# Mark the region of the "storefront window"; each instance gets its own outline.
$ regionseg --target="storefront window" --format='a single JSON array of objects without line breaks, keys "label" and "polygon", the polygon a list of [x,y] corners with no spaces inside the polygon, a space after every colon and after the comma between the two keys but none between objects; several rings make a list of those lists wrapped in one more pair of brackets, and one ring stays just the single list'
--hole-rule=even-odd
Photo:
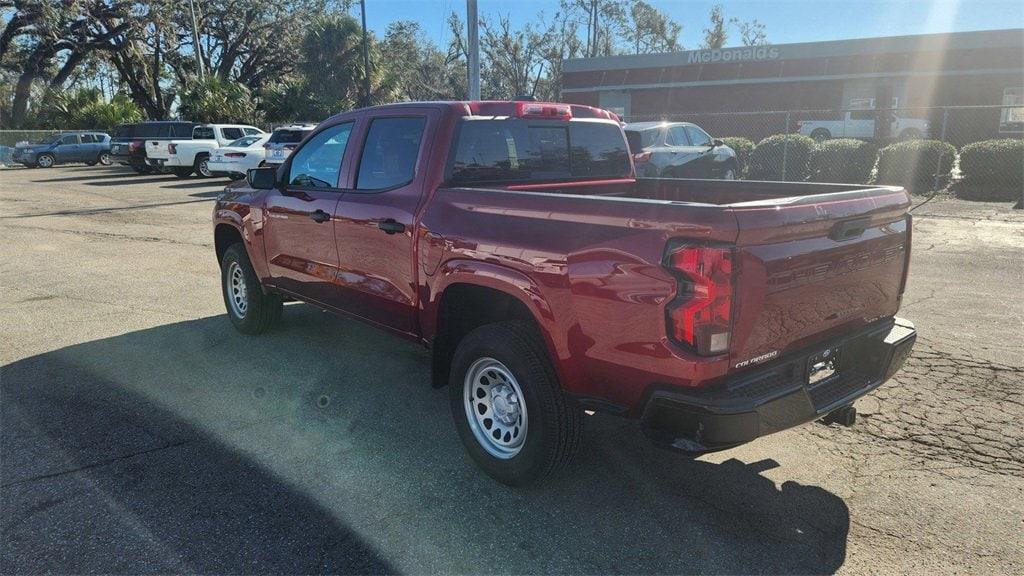
[{"label": "storefront window", "polygon": [[1002,109],[999,129],[1000,133],[1024,133],[1024,87],[1009,87],[1004,90],[1002,104]]}]

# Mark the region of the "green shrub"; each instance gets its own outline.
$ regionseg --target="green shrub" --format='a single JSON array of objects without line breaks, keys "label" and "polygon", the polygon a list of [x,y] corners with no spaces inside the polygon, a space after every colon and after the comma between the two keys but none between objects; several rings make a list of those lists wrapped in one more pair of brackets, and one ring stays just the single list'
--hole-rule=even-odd
[{"label": "green shrub", "polygon": [[1024,188],[1024,139],[1001,139],[977,142],[963,146],[960,152],[960,168],[961,178],[952,188],[956,195],[961,198],[976,200],[1011,201],[1020,199]]},{"label": "green shrub", "polygon": [[877,147],[869,142],[853,139],[831,139],[819,143],[812,153],[809,166],[810,180],[818,182],[859,183],[865,183],[869,181],[875,162],[877,154]]},{"label": "green shrub", "polygon": [[755,146],[754,142],[746,138],[740,137],[725,137],[720,139],[736,153],[739,173],[740,175],[744,174],[748,165],[751,152],[754,150]]},{"label": "green shrub", "polygon": [[934,140],[911,140],[892,144],[879,151],[876,183],[902,186],[912,193],[926,193],[933,190],[937,175],[940,190],[948,184],[956,153],[955,148],[950,144]]},{"label": "green shrub", "polygon": [[[809,137],[797,134],[777,134],[766,138],[759,142],[750,155],[747,177],[756,180],[774,180],[803,181],[808,177],[810,156],[816,145],[815,141]],[[782,174],[785,163],[785,175]]]}]

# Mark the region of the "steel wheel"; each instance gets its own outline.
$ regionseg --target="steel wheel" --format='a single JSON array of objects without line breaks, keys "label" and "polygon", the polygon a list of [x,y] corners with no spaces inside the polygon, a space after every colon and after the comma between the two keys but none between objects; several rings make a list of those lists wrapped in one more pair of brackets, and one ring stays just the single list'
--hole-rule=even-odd
[{"label": "steel wheel", "polygon": [[246,286],[244,273],[240,265],[236,262],[232,262],[228,270],[228,281],[225,287],[227,294],[227,299],[230,305],[232,313],[239,318],[244,318],[248,307],[247,287]]},{"label": "steel wheel", "polygon": [[98,161],[101,165],[108,166],[112,165],[113,161],[109,153],[108,152],[104,152],[100,154]]},{"label": "steel wheel", "polygon": [[509,459],[517,455],[523,447],[526,438],[528,421],[526,404],[522,391],[514,375],[504,364],[492,358],[485,357],[475,361],[466,373],[463,389],[463,402],[468,423],[475,438],[482,448],[496,458]]},{"label": "steel wheel", "polygon": [[38,157],[37,162],[38,165],[43,168],[51,168],[54,164],[54,157],[48,154],[43,154]]}]

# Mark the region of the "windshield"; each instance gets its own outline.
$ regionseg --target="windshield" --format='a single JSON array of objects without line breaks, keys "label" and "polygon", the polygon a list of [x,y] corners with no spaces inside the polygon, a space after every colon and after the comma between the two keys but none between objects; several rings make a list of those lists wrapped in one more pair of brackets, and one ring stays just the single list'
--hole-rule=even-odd
[{"label": "windshield", "polygon": [[626,142],[618,125],[606,122],[574,121],[529,121],[521,119],[500,120],[464,120],[460,129],[455,156],[451,168],[451,182],[456,183],[483,183],[568,180],[594,178],[627,177],[632,174]]}]

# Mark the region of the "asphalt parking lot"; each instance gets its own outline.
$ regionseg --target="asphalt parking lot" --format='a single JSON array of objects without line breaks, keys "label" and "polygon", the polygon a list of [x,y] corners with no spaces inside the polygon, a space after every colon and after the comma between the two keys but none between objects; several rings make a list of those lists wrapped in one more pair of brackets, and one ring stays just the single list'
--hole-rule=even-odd
[{"label": "asphalt parking lot", "polygon": [[284,572],[607,573],[1024,573],[1024,299],[1024,214],[1007,206],[937,199],[916,210],[911,276],[902,314],[916,323],[921,335],[914,355],[896,379],[859,403],[860,419],[854,429],[813,424],[694,461],[650,447],[632,422],[598,415],[588,418],[580,457],[570,471],[544,487],[513,491],[486,478],[464,456],[448,413],[446,392],[429,387],[428,355],[417,346],[297,303],[286,307],[284,326],[261,338],[234,332],[223,313],[209,221],[213,200],[224,181],[134,175],[121,168],[71,166],[48,170],[11,169],[0,173],[0,573]]}]

